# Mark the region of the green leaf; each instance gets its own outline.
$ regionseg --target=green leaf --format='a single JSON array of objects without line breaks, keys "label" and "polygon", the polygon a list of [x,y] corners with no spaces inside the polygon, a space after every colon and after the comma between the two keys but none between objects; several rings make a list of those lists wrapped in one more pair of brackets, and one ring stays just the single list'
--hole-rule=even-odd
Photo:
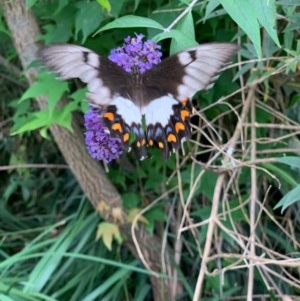
[{"label": "green leaf", "polygon": [[300,184],[298,184],[298,185],[286,194],[279,202],[274,208],[275,209],[282,207],[281,212],[282,213],[288,207],[294,203],[298,201],[300,201]]},{"label": "green leaf", "polygon": [[219,0],[223,7],[231,17],[242,29],[249,37],[253,43],[258,57],[261,58],[261,46],[260,29],[259,25],[253,4],[250,0]]},{"label": "green leaf", "polygon": [[107,249],[111,251],[112,249],[112,241],[114,237],[120,244],[122,240],[119,227],[115,224],[106,222],[103,222],[99,224],[97,232],[96,239],[102,238],[104,244],[107,248]]},{"label": "green leaf", "polygon": [[207,20],[205,19],[209,18],[212,13],[220,4],[220,0],[210,0],[207,5],[206,7],[204,19]]},{"label": "green leaf", "polygon": [[139,27],[154,28],[162,30],[164,30],[163,26],[157,22],[151,19],[143,17],[131,15],[127,15],[113,21],[107,24],[98,30],[95,34],[97,34],[103,31],[111,29],[120,28],[130,28]]},{"label": "green leaf", "polygon": [[77,109],[77,103],[75,102],[69,102],[68,104],[64,106],[61,110],[55,110],[52,115],[51,123],[54,122],[57,124],[66,128],[70,131],[72,132],[72,126],[71,122],[72,120],[72,116],[71,112]]},{"label": "green leaf", "polygon": [[37,81],[28,88],[22,96],[20,100],[21,101],[22,101],[29,98],[34,98],[41,95],[45,95],[48,96],[48,100],[49,108],[50,111],[54,110],[55,107],[57,103],[65,92],[68,91],[68,84],[55,78],[53,74],[47,72],[43,72],[38,75],[37,80]]},{"label": "green leaf", "polygon": [[8,29],[7,31],[7,27],[6,24],[4,20],[4,17],[2,16],[3,14],[0,9],[0,32],[4,33],[5,34],[10,37],[11,35],[9,31]]},{"label": "green leaf", "polygon": [[[132,223],[137,215],[140,213],[141,209],[137,208],[135,208],[131,209],[128,213],[127,217],[127,221],[130,223]],[[146,218],[144,216],[140,215],[138,218],[138,222],[141,222],[145,224],[148,224],[148,222]]]},{"label": "green leaf", "polygon": [[38,0],[26,0],[26,4],[25,5],[27,10],[31,8],[37,1]]},{"label": "green leaf", "polygon": [[141,200],[139,195],[135,193],[127,192],[129,193],[124,193],[122,196],[122,198],[124,202],[124,206],[128,209],[136,208],[140,202]]},{"label": "green leaf", "polygon": [[82,43],[84,43],[90,34],[94,32],[100,25],[102,20],[103,20],[104,15],[102,10],[98,3],[93,1],[91,2],[81,1],[76,4],[78,11],[75,22],[75,29],[76,27],[75,34],[77,40],[80,32],[82,33]]},{"label": "green leaf", "polygon": [[47,127],[43,127],[45,128],[41,128],[39,131],[39,132],[42,138],[43,137],[45,139],[50,139],[49,136],[49,131],[48,133],[49,128]]},{"label": "green leaf", "polygon": [[288,156],[286,157],[276,158],[276,161],[282,163],[286,164],[292,167],[299,168],[300,168],[300,157],[294,156]]},{"label": "green leaf", "polygon": [[80,89],[79,89],[75,91],[75,92],[68,96],[72,99],[72,102],[76,103],[76,109],[81,109],[81,111],[86,112],[88,111],[89,107],[89,105],[87,101],[86,102],[86,98],[87,88],[85,87]]},{"label": "green leaf", "polygon": [[193,16],[191,10],[190,12],[186,14],[182,20],[180,21],[176,27],[176,29],[184,33],[184,35],[188,36],[190,39],[195,40],[195,32]]},{"label": "green leaf", "polygon": [[278,4],[285,6],[299,6],[299,0],[278,0]]},{"label": "green leaf", "polygon": [[157,42],[158,42],[165,39],[170,38],[174,39],[176,42],[170,50],[171,55],[185,49],[197,46],[198,44],[195,40],[186,35],[182,32],[178,30],[174,29],[173,30],[165,32],[159,33],[151,39]]},{"label": "green leaf", "polygon": [[73,38],[74,18],[77,12],[75,5],[67,5],[59,11],[60,7],[58,5],[56,14],[52,17],[53,19],[51,23],[49,23],[43,27],[45,34],[41,35],[41,37],[44,41],[46,45],[53,43],[65,43],[71,38]]},{"label": "green leaf", "polygon": [[[82,89],[71,95],[77,101],[72,101],[68,103],[62,107],[58,109],[54,109],[53,106],[49,106],[49,109],[36,112],[27,112],[26,117],[20,117],[17,120],[18,124],[16,124],[11,131],[12,135],[19,134],[29,131],[32,131],[37,129],[41,129],[40,133],[44,138],[48,138],[47,131],[49,126],[53,123],[55,123],[66,128],[70,131],[72,131],[72,126],[71,122],[72,120],[72,116],[71,112],[78,109],[78,103],[79,99],[81,100],[83,99],[78,97],[84,93],[86,89]],[[27,94],[34,95],[39,90],[35,88]]]},{"label": "green leaf", "polygon": [[42,127],[48,127],[50,124],[50,115],[48,110],[42,110],[44,111],[35,112],[29,115],[28,118],[28,119],[25,124],[17,129],[11,133],[13,135],[22,133],[38,129]]},{"label": "green leaf", "polygon": [[57,6],[56,11],[55,9],[54,15],[58,14],[61,10],[67,6],[69,2],[69,0],[59,0]]},{"label": "green leaf", "polygon": [[294,177],[291,173],[286,171],[282,168],[279,167],[275,164],[267,163],[262,164],[262,166],[270,171],[275,174],[276,174],[276,176],[283,180],[287,183],[293,186],[298,184]]},{"label": "green leaf", "polygon": [[1,293],[0,294],[0,300],[5,301],[14,301],[14,299],[13,299],[8,296]]},{"label": "green leaf", "polygon": [[136,11],[136,10],[141,2],[143,0],[134,0],[134,10],[132,11]]},{"label": "green leaf", "polygon": [[252,0],[252,4],[255,9],[256,16],[261,25],[262,25],[278,47],[281,47],[275,27],[276,27],[276,10],[275,1],[273,0],[264,1],[260,0]]},{"label": "green leaf", "polygon": [[109,14],[111,11],[111,6],[108,0],[97,0],[97,1],[100,5],[102,8],[106,9]]},{"label": "green leaf", "polygon": [[[182,46],[182,40],[189,42],[187,43],[191,42],[191,47],[197,45],[195,38],[194,23],[191,11],[187,14],[186,14],[184,18],[180,21],[176,27],[176,28],[180,33],[184,33],[185,34],[181,37],[177,37],[177,39],[172,39],[170,49],[170,53],[176,53],[183,49]],[[187,48],[187,47],[188,46],[184,47]]]}]

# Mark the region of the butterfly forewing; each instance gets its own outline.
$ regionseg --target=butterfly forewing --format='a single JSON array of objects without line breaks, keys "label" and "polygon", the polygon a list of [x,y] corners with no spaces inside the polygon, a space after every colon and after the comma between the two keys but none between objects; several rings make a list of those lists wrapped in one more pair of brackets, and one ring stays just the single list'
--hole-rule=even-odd
[{"label": "butterfly forewing", "polygon": [[65,45],[56,45],[42,48],[37,55],[45,65],[53,71],[58,74],[60,78],[65,79],[78,78],[83,82],[87,84],[89,94],[87,99],[96,105],[102,106],[109,105],[112,99],[116,95],[129,97],[127,96],[132,93],[131,91],[131,82],[130,75],[121,68],[104,57],[98,55],[89,49],[80,46],[67,44]]},{"label": "butterfly forewing", "polygon": [[[233,55],[238,49],[237,45],[229,43],[212,43],[210,44],[204,44],[194,48],[181,52],[166,59],[163,62],[147,72],[143,76],[143,81],[147,88],[148,84],[152,90],[157,90],[174,96],[177,100],[181,101],[187,99],[191,99],[194,94],[198,91],[206,89],[210,86],[217,77],[222,68],[230,61]],[[162,80],[162,75],[164,75]]]}]

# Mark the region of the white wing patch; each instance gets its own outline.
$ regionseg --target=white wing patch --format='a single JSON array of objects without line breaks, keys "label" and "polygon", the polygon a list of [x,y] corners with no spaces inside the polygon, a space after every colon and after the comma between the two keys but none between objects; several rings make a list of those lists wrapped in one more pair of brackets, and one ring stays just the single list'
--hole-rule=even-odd
[{"label": "white wing patch", "polygon": [[143,115],[145,115],[146,124],[148,125],[151,124],[155,125],[156,123],[160,123],[163,127],[167,125],[168,124],[170,120],[170,115],[171,117],[174,113],[172,106],[175,104],[178,104],[178,99],[177,101],[174,97],[170,96],[164,96],[153,100],[147,105],[143,107],[141,111]]},{"label": "white wing patch", "polygon": [[142,118],[141,112],[139,108],[130,100],[120,96],[116,96],[118,97],[114,97],[110,103],[110,105],[115,105],[117,109],[117,113],[123,117],[124,122],[130,126],[134,123],[137,124],[141,124]]},{"label": "white wing patch", "polygon": [[177,54],[180,64],[184,66],[185,75],[182,80],[182,84],[178,86],[177,90],[178,94],[178,99],[180,100],[188,98],[189,100],[198,91],[210,88],[218,76],[218,74],[224,65],[229,61],[233,54],[237,49],[237,45],[228,43],[213,43],[209,44],[204,44],[199,46]]},{"label": "white wing patch", "polygon": [[[94,92],[88,92],[87,95],[87,99],[91,102],[97,105],[101,106],[105,106],[110,104],[111,102],[111,94],[109,88],[104,87],[106,86],[102,86],[99,88]],[[89,85],[88,86],[89,88]]]}]

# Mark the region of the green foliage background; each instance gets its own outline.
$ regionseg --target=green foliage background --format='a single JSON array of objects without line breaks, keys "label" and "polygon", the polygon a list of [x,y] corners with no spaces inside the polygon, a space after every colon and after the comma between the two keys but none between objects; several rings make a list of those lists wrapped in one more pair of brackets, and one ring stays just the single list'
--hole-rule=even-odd
[{"label": "green foliage background", "polygon": [[[138,163],[130,152],[124,161],[111,163],[107,175],[117,188],[124,202],[124,207],[132,212],[146,207],[141,224],[151,233],[165,234],[170,245],[175,246],[181,243],[180,262],[176,267],[178,278],[184,289],[176,300],[191,300],[196,296],[198,275],[207,235],[219,174],[225,171],[227,179],[222,188],[218,205],[219,226],[210,238],[213,242],[209,256],[216,256],[208,262],[209,273],[204,278],[201,300],[245,300],[249,292],[248,264],[255,264],[252,291],[256,300],[281,300],[283,295],[290,296],[296,300],[300,294],[299,269],[299,203],[300,197],[299,150],[300,111],[299,76],[299,37],[300,23],[298,1],[224,0],[198,1],[126,1],[112,0],[87,1],[56,0],[50,1],[26,0],[27,8],[33,10],[43,33],[38,39],[46,44],[71,43],[83,45],[106,56],[110,49],[122,44],[124,38],[141,32],[160,43],[166,56],[196,44],[215,41],[231,41],[240,44],[240,51],[232,67],[224,72],[211,91],[197,94],[194,102],[197,113],[193,121],[194,136],[184,147],[185,151],[163,162],[156,150],[151,150],[153,158]],[[48,132],[49,125],[55,123],[71,130],[72,112],[84,112],[87,106],[84,100],[85,89],[77,82],[68,83],[59,81],[42,70],[35,85],[27,86],[0,7],[0,107],[1,125],[0,230],[0,300],[6,301],[17,300],[152,300],[150,274],[122,243],[122,233],[113,233],[106,226],[87,201]],[[239,122],[251,87],[255,87],[255,106],[241,125],[242,133],[233,150],[227,148]],[[248,255],[252,196],[254,183],[258,199],[255,209],[255,244],[256,261]],[[47,110],[39,111],[33,99],[42,93],[48,96],[49,106]],[[67,105],[58,110],[57,103],[63,95],[70,99]],[[257,171],[255,184],[252,177],[253,168]],[[253,143],[257,149],[253,158]],[[162,271],[161,280],[168,276]],[[97,231],[101,239],[95,240]],[[255,137],[251,136],[255,127]]]}]

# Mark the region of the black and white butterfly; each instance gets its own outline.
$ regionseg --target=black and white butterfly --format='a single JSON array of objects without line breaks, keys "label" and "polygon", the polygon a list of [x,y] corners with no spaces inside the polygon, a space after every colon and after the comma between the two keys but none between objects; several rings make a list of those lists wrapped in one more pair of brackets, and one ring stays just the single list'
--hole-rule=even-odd
[{"label": "black and white butterfly", "polygon": [[[79,78],[83,82],[87,84],[88,92],[87,98],[90,103],[100,108],[102,117],[111,135],[122,139],[125,145],[128,144],[130,132],[134,134],[136,138],[134,143],[139,159],[147,158],[147,146],[158,146],[164,158],[168,157],[171,151],[178,150],[182,142],[190,136],[189,118],[192,113],[191,99],[197,91],[208,89],[216,78],[221,70],[231,59],[238,48],[236,44],[226,43],[210,43],[198,46],[176,54],[167,58],[157,65],[142,74],[138,70],[128,73],[107,58],[103,57],[88,49],[80,46],[67,44],[50,46],[44,48],[39,51],[39,57],[43,63],[63,79]],[[145,119],[146,130],[142,124],[143,115]]]}]

